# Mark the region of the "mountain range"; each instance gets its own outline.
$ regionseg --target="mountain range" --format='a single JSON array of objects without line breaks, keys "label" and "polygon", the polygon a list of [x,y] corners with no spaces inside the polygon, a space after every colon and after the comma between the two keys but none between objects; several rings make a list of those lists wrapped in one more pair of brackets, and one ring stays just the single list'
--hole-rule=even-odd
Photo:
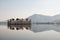
[{"label": "mountain range", "polygon": [[32,23],[38,23],[41,22],[39,23],[43,22],[41,23],[48,22],[60,22],[60,14],[58,15],[52,16],[48,16],[36,14],[33,15],[28,17],[28,21],[29,20],[31,19]]}]

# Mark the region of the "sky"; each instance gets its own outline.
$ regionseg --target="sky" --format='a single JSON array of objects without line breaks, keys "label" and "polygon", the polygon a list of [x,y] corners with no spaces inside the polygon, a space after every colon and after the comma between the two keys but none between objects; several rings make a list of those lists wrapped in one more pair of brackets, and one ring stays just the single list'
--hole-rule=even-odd
[{"label": "sky", "polygon": [[38,14],[51,16],[55,15],[60,14],[60,0],[0,0],[0,20],[8,19],[13,18],[26,18],[34,14]]}]

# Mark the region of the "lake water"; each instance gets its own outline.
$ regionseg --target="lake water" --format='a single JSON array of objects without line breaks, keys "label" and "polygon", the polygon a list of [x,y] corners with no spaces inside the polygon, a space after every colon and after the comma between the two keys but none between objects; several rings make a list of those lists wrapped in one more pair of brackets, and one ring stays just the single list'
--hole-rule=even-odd
[{"label": "lake water", "polygon": [[49,25],[45,24],[32,24],[31,27],[31,29],[28,29],[28,30],[24,28],[24,30],[14,30],[8,29],[8,26],[6,25],[0,25],[0,40],[60,40],[60,25],[58,25],[54,24],[56,25],[47,24]]}]

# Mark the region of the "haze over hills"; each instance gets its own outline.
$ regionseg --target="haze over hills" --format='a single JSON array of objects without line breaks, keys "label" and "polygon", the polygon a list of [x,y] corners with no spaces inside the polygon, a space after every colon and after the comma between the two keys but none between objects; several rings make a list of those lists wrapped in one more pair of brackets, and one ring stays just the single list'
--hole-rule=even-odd
[{"label": "haze over hills", "polygon": [[[53,16],[49,16],[37,14],[34,14],[32,15],[28,17],[27,17],[29,21],[31,18],[32,23],[40,23],[51,22],[60,22],[60,14]],[[3,21],[0,21],[0,23],[5,22],[7,22],[7,20]]]},{"label": "haze over hills", "polygon": [[53,16],[53,19],[58,20],[60,20],[60,14]]},{"label": "haze over hills", "polygon": [[54,22],[58,20],[60,20],[60,14],[58,15],[52,16],[48,16],[36,14],[33,15],[28,17],[29,21],[31,19],[32,22],[43,22],[41,23],[46,22]]}]

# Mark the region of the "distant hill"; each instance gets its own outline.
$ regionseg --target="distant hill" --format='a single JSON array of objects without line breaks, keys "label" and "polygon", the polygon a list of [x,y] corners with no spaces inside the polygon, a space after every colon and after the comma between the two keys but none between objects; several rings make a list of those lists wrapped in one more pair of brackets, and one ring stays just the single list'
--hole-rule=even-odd
[{"label": "distant hill", "polygon": [[7,25],[7,20],[3,21],[0,21],[0,25]]},{"label": "distant hill", "polygon": [[59,20],[60,19],[60,15],[50,16],[41,15],[37,14],[35,14],[33,15],[28,17],[29,21],[31,19],[32,22],[36,23],[37,22],[41,22],[39,23],[44,22],[54,22],[55,20]]},{"label": "distant hill", "polygon": [[58,20],[60,20],[60,14],[53,16],[53,19]]}]

